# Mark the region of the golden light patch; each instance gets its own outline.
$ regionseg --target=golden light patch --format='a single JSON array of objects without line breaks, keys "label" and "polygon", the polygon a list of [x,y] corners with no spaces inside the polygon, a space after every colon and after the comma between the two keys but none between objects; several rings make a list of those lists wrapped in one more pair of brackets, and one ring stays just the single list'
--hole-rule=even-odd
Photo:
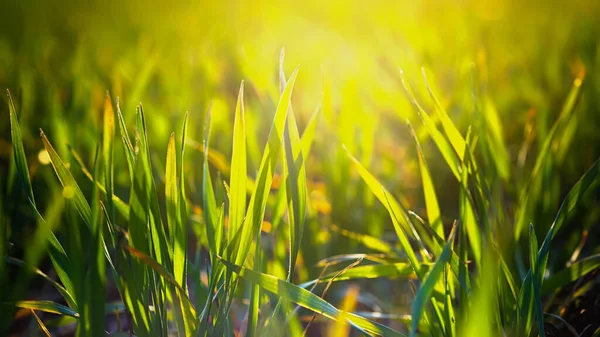
[{"label": "golden light patch", "polygon": [[63,188],[63,192],[62,193],[64,198],[69,199],[73,198],[75,195],[75,190],[74,188],[70,186],[67,186]]},{"label": "golden light patch", "polygon": [[51,161],[50,157],[48,153],[45,149],[43,149],[39,151],[38,156],[38,161],[43,165],[47,165],[51,163]]},{"label": "golden light patch", "polygon": [[272,225],[271,223],[267,221],[263,221],[261,230],[265,233],[270,233],[272,229]]}]

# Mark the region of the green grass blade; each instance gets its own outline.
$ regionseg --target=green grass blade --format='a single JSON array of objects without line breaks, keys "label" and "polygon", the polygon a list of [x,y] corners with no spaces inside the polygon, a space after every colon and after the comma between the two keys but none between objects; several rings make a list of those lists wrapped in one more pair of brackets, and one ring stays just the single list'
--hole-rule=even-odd
[{"label": "green grass blade", "polygon": [[532,283],[534,298],[535,310],[537,318],[538,324],[538,332],[541,337],[545,337],[542,305],[541,298],[541,287],[542,275],[539,275],[540,270],[538,267],[538,241],[535,232],[533,224],[530,224],[530,231],[529,229],[530,237],[530,261],[532,274]]},{"label": "green grass blade", "polygon": [[80,188],[67,167],[53,147],[42,130],[40,130],[41,137],[44,144],[44,146],[50,157],[52,165],[63,187],[63,195],[74,204],[76,208],[89,228],[93,222],[91,209]]},{"label": "green grass blade", "polygon": [[411,307],[412,322],[411,327],[411,332],[410,336],[413,337],[417,335],[418,331],[419,321],[425,310],[426,306],[430,299],[436,285],[441,276],[445,266],[450,260],[452,253],[452,249],[451,249],[454,239],[456,229],[456,225],[450,234],[448,242],[443,249],[441,254],[427,275],[418,291]]},{"label": "green grass blade", "polygon": [[113,223],[115,223],[115,203],[113,199],[114,193],[114,148],[115,126],[115,115],[109,93],[106,94],[104,108],[103,131],[102,149],[104,168],[104,185],[106,189],[107,212],[109,216],[109,220]]},{"label": "green grass blade", "polygon": [[416,134],[410,123],[408,124],[416,144],[418,156],[419,168],[421,173],[421,177],[426,208],[428,219],[431,226],[440,237],[444,237],[444,230],[441,218],[441,214],[432,178],[428,167],[421,147]]},{"label": "green grass blade", "polygon": [[280,152],[288,108],[290,104],[291,95],[298,71],[298,66],[291,76],[280,99],[269,135],[266,148],[264,150],[256,181],[256,185],[249,202],[248,209],[240,237],[239,245],[236,243],[229,248],[236,250],[229,254],[234,254],[235,258],[236,264],[243,264],[252,242],[254,238],[260,229],[262,223],[275,168]]},{"label": "green grass blade", "polygon": [[215,256],[221,253],[222,242],[219,233],[223,233],[218,227],[218,218],[216,201],[208,162],[208,157],[210,140],[211,126],[211,109],[209,106],[204,121],[204,131],[203,146],[204,150],[203,173],[202,191],[203,201],[203,211],[209,249],[212,255]]},{"label": "green grass blade", "polygon": [[[261,273],[231,263],[225,260],[221,260],[228,268],[245,279],[259,285],[262,288],[278,296],[282,297],[314,312],[334,320],[338,318],[341,312],[331,304],[305,289],[293,284],[266,274]],[[373,334],[383,336],[404,336],[404,335],[385,326],[350,313],[345,313],[347,319],[350,324],[358,328]]]},{"label": "green grass blade", "polygon": [[134,177],[135,165],[136,157],[136,153],[134,148],[129,137],[125,121],[121,112],[121,111],[118,99],[117,100],[117,116],[119,123],[119,127],[122,140],[124,147],[126,157],[131,180],[133,183]]},{"label": "green grass blade", "polygon": [[234,235],[242,225],[246,211],[246,189],[247,173],[246,138],[246,132],[244,108],[244,83],[242,80],[240,87],[235,112],[233,135],[233,146],[231,162],[231,167],[229,201],[229,222],[228,241],[231,241]]},{"label": "green grass blade", "polygon": [[30,309],[32,314],[35,318],[37,322],[38,326],[44,335],[44,336],[49,337],[51,337],[50,333],[46,326],[44,324],[40,319],[33,309]]},{"label": "green grass blade", "polygon": [[35,200],[30,179],[28,166],[23,143],[21,131],[16,110],[9,90],[7,90],[7,94],[9,107],[10,121],[10,125],[13,149],[13,153],[15,162],[21,183],[31,203],[35,208]]},{"label": "green grass blade", "polygon": [[56,314],[61,315],[65,315],[77,318],[79,317],[79,314],[70,308],[61,304],[50,301],[43,300],[39,301],[29,300],[25,300],[21,301],[18,301],[14,303],[15,306],[20,308],[36,310]]},{"label": "green grass blade", "polygon": [[542,288],[542,295],[547,295],[554,291],[555,291],[566,285],[579,279],[591,272],[598,269],[600,266],[600,254],[593,255],[573,263],[568,267],[545,279]]}]

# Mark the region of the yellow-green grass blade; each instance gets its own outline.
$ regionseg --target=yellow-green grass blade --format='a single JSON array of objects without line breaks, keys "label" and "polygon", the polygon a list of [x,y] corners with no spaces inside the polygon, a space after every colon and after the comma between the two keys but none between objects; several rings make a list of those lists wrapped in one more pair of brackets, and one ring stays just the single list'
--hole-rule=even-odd
[{"label": "yellow-green grass blade", "polygon": [[246,139],[246,132],[244,108],[244,81],[241,81],[235,112],[233,132],[233,147],[231,161],[231,168],[229,196],[229,222],[228,241],[232,240],[233,236],[242,225],[246,211],[246,192],[247,170]]},{"label": "yellow-green grass blade", "polygon": [[392,245],[387,242],[382,240],[378,238],[367,234],[357,233],[344,229],[332,224],[329,227],[332,231],[340,234],[344,236],[360,243],[367,248],[371,249],[378,252],[386,254],[396,255],[396,251]]},{"label": "yellow-green grass blade", "polygon": [[276,164],[280,153],[287,112],[289,106],[293,88],[298,71],[298,66],[291,76],[286,86],[278,104],[273,122],[266,146],[263,155],[259,169],[255,188],[250,199],[246,216],[239,239],[239,244],[235,243],[229,246],[234,251],[230,251],[230,256],[235,256],[236,264],[243,264],[249,251],[253,239],[260,230],[263,218]]},{"label": "yellow-green grass blade", "polygon": [[287,119],[287,127],[284,133],[284,150],[285,154],[284,169],[288,174],[286,181],[286,185],[288,204],[288,218],[290,238],[290,253],[288,277],[288,281],[293,281],[295,268],[301,240],[303,235],[306,212],[306,187],[306,173],[301,142],[293,111],[290,109]]},{"label": "yellow-green grass blade", "polygon": [[494,326],[495,303],[494,299],[498,296],[496,291],[497,277],[497,266],[494,255],[488,250],[484,256],[483,270],[481,273],[480,288],[475,291],[470,307],[463,318],[461,324],[460,336],[471,337],[494,337],[499,335]]},{"label": "yellow-green grass blade", "polygon": [[22,300],[14,303],[15,306],[21,308],[25,309],[29,309],[46,312],[54,314],[71,316],[78,319],[79,315],[77,312],[70,308],[61,304],[50,301],[44,300],[37,301],[33,300]]},{"label": "yellow-green grass blade", "polygon": [[452,121],[443,107],[433,92],[427,78],[426,73],[424,68],[421,68],[422,74],[426,88],[430,97],[434,103],[434,106],[440,118],[443,129],[454,149],[459,156],[461,160],[465,150],[466,142],[458,129]]},{"label": "yellow-green grass blade", "polygon": [[102,151],[104,167],[104,185],[106,189],[106,198],[107,212],[109,216],[109,220],[113,223],[115,223],[115,207],[113,198],[114,192],[114,148],[115,126],[115,113],[112,106],[110,95],[107,92],[104,105],[103,128]]},{"label": "yellow-green grass blade", "polygon": [[411,314],[413,319],[411,325],[411,331],[410,336],[412,337],[417,336],[420,317],[421,317],[426,309],[426,305],[430,300],[436,285],[441,276],[446,264],[450,261],[452,253],[452,246],[454,239],[456,229],[455,225],[450,234],[449,239],[438,259],[423,280],[423,282],[417,293],[415,298],[411,306]]},{"label": "yellow-green grass blade", "polygon": [[184,269],[186,256],[185,247],[186,245],[183,230],[182,218],[180,202],[182,201],[178,175],[177,171],[177,154],[175,142],[175,135],[173,132],[168,143],[166,164],[165,183],[166,209],[167,217],[173,260],[173,275],[180,286],[185,287],[184,281],[185,273]]},{"label": "yellow-green grass blade", "polygon": [[203,173],[202,191],[203,201],[203,212],[209,250],[213,256],[219,255],[221,252],[222,242],[220,234],[223,230],[219,227],[216,201],[208,162],[208,157],[210,140],[211,126],[211,109],[209,106],[204,119],[204,131],[203,146],[204,150]]},{"label": "yellow-green grass blade", "polygon": [[409,221],[403,208],[400,204],[385,188],[350,152],[344,145],[343,147],[347,155],[358,171],[360,175],[371,191],[384,206],[389,211],[390,215],[395,214],[392,218],[402,215],[400,219],[396,219],[398,223],[398,227],[395,227],[396,233],[399,237],[404,237],[408,236],[403,232],[412,233],[412,229],[409,223]]},{"label": "yellow-green grass blade", "polygon": [[121,111],[118,99],[117,100],[117,116],[119,123],[119,127],[122,140],[124,146],[125,156],[127,161],[130,177],[130,179],[133,183],[134,177],[135,166],[136,156],[136,152],[131,142],[127,129],[126,124]]},{"label": "yellow-green grass blade", "polygon": [[408,124],[416,144],[418,156],[419,167],[421,174],[421,178],[427,214],[430,225],[440,237],[444,237],[444,230],[441,218],[441,213],[432,178],[430,172],[417,136],[411,124],[409,122]]},{"label": "yellow-green grass blade", "polygon": [[73,203],[88,227],[90,227],[92,222],[92,211],[79,186],[76,182],[69,170],[51,144],[42,130],[40,130],[41,137],[44,144],[45,149],[49,155],[53,167],[63,187],[63,196]]},{"label": "yellow-green grass blade", "polygon": [[32,314],[35,318],[37,322],[38,326],[43,334],[47,337],[51,337],[49,330],[47,328],[35,312],[35,310],[31,309],[30,310]]},{"label": "yellow-green grass blade", "polygon": [[31,204],[35,207],[36,204],[31,183],[27,161],[23,144],[21,129],[20,128],[17,113],[9,89],[7,91],[10,119],[11,135],[13,150],[14,160],[20,180],[21,184],[23,187]]},{"label": "yellow-green grass blade", "polygon": [[[317,283],[322,283],[332,281],[337,282],[360,279],[376,279],[380,278],[399,279],[416,279],[417,275],[410,263],[402,262],[397,263],[383,264],[377,264],[358,266],[349,269],[339,276],[337,272],[329,273],[320,278],[302,283],[299,286],[303,288],[307,288]],[[424,274],[428,272],[432,264],[421,264],[419,273]]]},{"label": "yellow-green grass blade", "polygon": [[[221,260],[228,268],[245,279],[259,285],[262,288],[278,296],[282,297],[314,312],[334,320],[338,318],[341,312],[328,302],[305,289],[293,284],[266,274],[261,273],[236,265],[225,260]],[[350,313],[345,313],[349,323],[355,327],[369,333],[381,336],[404,336],[404,335],[385,326]]]},{"label": "yellow-green grass blade", "polygon": [[[120,198],[114,193],[112,196],[113,203],[116,209],[120,215],[127,219],[129,218],[129,205]],[[80,168],[82,173],[92,182],[94,182],[94,178],[79,155],[75,149],[69,146],[71,154],[75,160],[75,162]],[[107,198],[107,191],[104,185],[99,181],[95,181],[95,183],[98,187],[100,192],[102,193],[105,198]]]},{"label": "yellow-green grass blade", "polygon": [[549,132],[538,154],[533,170],[527,183],[521,192],[519,206],[516,213],[515,226],[515,239],[519,240],[521,234],[525,227],[526,223],[530,221],[532,202],[536,199],[530,194],[535,191],[537,186],[543,182],[540,176],[542,167],[547,163],[552,144],[559,129],[562,129],[564,125],[568,122],[574,111],[581,94],[581,90],[584,77],[584,73],[580,73],[574,81],[572,88],[569,94],[558,118]]},{"label": "yellow-green grass blade", "polygon": [[402,71],[400,71],[401,82],[406,93],[410,101],[420,117],[428,132],[434,141],[455,177],[460,181],[461,177],[460,175],[461,169],[460,159],[465,153],[461,153],[457,154],[450,143],[441,132],[437,129],[433,120],[418,102],[411,89],[408,83],[405,79]]}]

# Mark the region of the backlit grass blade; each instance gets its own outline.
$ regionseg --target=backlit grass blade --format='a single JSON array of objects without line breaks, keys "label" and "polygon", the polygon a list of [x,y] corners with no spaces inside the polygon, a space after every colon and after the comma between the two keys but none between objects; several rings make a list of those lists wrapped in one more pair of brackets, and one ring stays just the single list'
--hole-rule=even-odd
[{"label": "backlit grass blade", "polygon": [[30,309],[32,314],[35,318],[39,327],[43,334],[47,337],[51,337],[51,336],[47,328],[44,324],[40,319],[33,309]]},{"label": "backlit grass blade", "polygon": [[70,308],[61,304],[50,301],[44,300],[37,301],[31,300],[25,300],[19,301],[13,304],[17,307],[25,309],[29,309],[51,313],[61,315],[65,315],[77,318],[79,317],[79,314]]},{"label": "backlit grass blade", "polygon": [[455,225],[450,234],[449,239],[438,259],[424,279],[424,280],[416,295],[411,307],[412,322],[411,327],[411,337],[417,336],[420,317],[421,317],[426,309],[426,305],[429,301],[436,285],[441,276],[445,266],[450,260],[452,253],[452,247],[456,229]]},{"label": "backlit grass blade", "polygon": [[290,253],[288,277],[288,281],[293,281],[295,268],[301,240],[303,235],[306,212],[306,187],[306,174],[302,146],[293,111],[290,110],[287,119],[287,127],[284,132],[285,158],[284,170],[289,174],[286,180],[286,194],[288,201],[288,218],[290,238]]},{"label": "backlit grass blade", "polygon": [[244,109],[244,81],[241,82],[235,112],[233,135],[233,146],[231,162],[231,167],[229,201],[229,222],[228,241],[232,240],[233,236],[242,225],[246,211],[246,187],[247,173],[246,138],[246,131]]},{"label": "backlit grass blade", "polygon": [[399,227],[395,229],[398,236],[406,236],[406,234],[401,234],[403,229],[407,233],[413,233],[406,215],[403,208],[397,200],[391,196],[391,195],[385,188],[349,151],[344,145],[343,147],[348,156],[371,191],[390,213],[391,214],[395,214],[396,217],[400,217],[398,220]]},{"label": "backlit grass blade", "polygon": [[[376,264],[361,266],[357,266],[347,270],[343,274],[336,276],[338,272],[333,272],[323,276],[323,277],[300,284],[300,287],[307,288],[317,283],[329,282],[332,278],[336,282],[359,279],[371,279],[384,278],[395,279],[399,278],[412,279],[416,279],[417,275],[412,267],[409,263],[401,262],[396,263],[386,264]],[[425,274],[430,269],[431,265],[429,264],[421,264],[420,267],[421,268],[420,273]]]},{"label": "backlit grass blade", "polygon": [[546,295],[568,284],[577,280],[591,272],[600,268],[600,254],[593,255],[573,263],[568,267],[545,279],[542,288],[542,295]]},{"label": "backlit grass blade", "polygon": [[31,203],[35,208],[36,203],[34,197],[30,179],[28,166],[22,139],[21,129],[20,128],[16,110],[9,90],[7,88],[7,93],[10,118],[11,134],[14,159],[20,179],[20,181]]},{"label": "backlit grass blade", "polygon": [[[79,167],[84,175],[92,182],[94,182],[94,178],[79,155],[75,149],[69,146],[71,154],[75,160],[75,162]],[[129,218],[129,205],[120,198],[115,194],[113,194],[112,199],[116,210],[125,218]],[[95,181],[95,183],[105,198],[107,197],[107,191],[104,185],[99,181]]]},{"label": "backlit grass blade", "polygon": [[208,162],[208,157],[210,140],[211,126],[211,109],[209,106],[204,119],[204,131],[203,146],[204,150],[203,173],[203,178],[202,187],[204,218],[206,229],[208,244],[210,252],[215,256],[221,253],[222,242],[219,233],[222,233],[222,230],[218,228],[218,218],[216,201],[210,172]]},{"label": "backlit grass blade", "polygon": [[441,132],[437,129],[433,120],[425,110],[420,105],[414,95],[408,83],[405,79],[402,71],[400,71],[400,75],[403,87],[409,99],[428,131],[428,132],[434,141],[455,177],[460,181],[460,175],[461,167],[459,159],[463,157],[463,153],[457,154],[450,143]]},{"label": "backlit grass blade", "polygon": [[367,248],[383,253],[388,254],[396,255],[394,247],[387,242],[373,236],[360,233],[356,233],[337,226],[332,224],[329,228],[333,231],[358,242]]},{"label": "backlit grass blade", "polygon": [[444,237],[444,231],[441,219],[441,214],[432,178],[428,167],[421,147],[416,134],[410,123],[408,124],[416,144],[418,157],[419,167],[421,174],[421,178],[427,214],[430,225],[440,237]]},{"label": "backlit grass blade", "polygon": [[180,204],[181,200],[177,171],[177,154],[175,142],[175,136],[172,132],[168,145],[167,150],[166,170],[165,177],[165,186],[166,206],[167,220],[173,257],[173,275],[180,286],[184,286],[184,279],[185,273],[184,269],[185,255],[185,244],[183,236],[184,233],[179,234],[183,229]]},{"label": "backlit grass blade", "polygon": [[429,83],[427,79],[426,73],[424,68],[421,68],[421,70],[425,85],[430,97],[434,103],[435,108],[438,114],[443,128],[448,138],[454,149],[459,156],[463,155],[465,150],[466,142],[458,129],[452,121],[443,107],[437,98],[434,94]]},{"label": "backlit grass blade", "polygon": [[552,144],[555,140],[555,136],[559,129],[561,129],[570,118],[576,106],[580,96],[583,80],[585,76],[585,72],[581,72],[574,81],[572,88],[558,118],[549,132],[539,152],[532,172],[526,186],[521,192],[519,206],[516,213],[515,234],[515,239],[519,240],[521,233],[524,229],[525,224],[531,220],[529,219],[533,200],[531,191],[535,190],[537,184],[543,183],[540,178],[541,170],[547,161],[550,153]]},{"label": "backlit grass blade", "polygon": [[63,187],[63,196],[72,202],[73,202],[76,208],[87,225],[90,227],[92,222],[92,211],[80,188],[67,167],[53,147],[42,130],[40,130],[41,137],[45,148],[48,153],[57,176]]},{"label": "backlit grass blade", "polygon": [[113,199],[114,191],[114,168],[113,164],[114,158],[114,148],[115,126],[115,114],[109,94],[107,92],[104,105],[102,149],[104,168],[104,185],[106,189],[107,212],[109,216],[109,220],[113,223],[115,223],[115,207]]},{"label": "backlit grass blade", "polygon": [[234,253],[236,264],[243,264],[252,242],[260,229],[262,223],[275,168],[280,152],[287,113],[293,88],[298,71],[298,66],[294,71],[286,85],[277,107],[275,115],[268,139],[266,148],[265,148],[257,176],[255,189],[251,196],[246,217],[243,224],[239,244],[230,247],[237,250]]},{"label": "backlit grass blade", "polygon": [[[331,304],[305,289],[293,284],[266,274],[260,273],[231,263],[225,260],[221,260],[228,268],[245,279],[259,285],[262,288],[278,296],[282,297],[314,312],[334,320],[338,318],[341,312]],[[385,326],[350,313],[345,313],[349,324],[373,334],[383,336],[404,336],[404,335]]]},{"label": "backlit grass blade", "polygon": [[124,147],[125,155],[127,162],[131,181],[133,182],[134,178],[133,176],[135,168],[136,152],[131,142],[127,129],[125,121],[121,112],[120,105],[117,98],[117,116],[119,123],[119,127],[122,140]]}]

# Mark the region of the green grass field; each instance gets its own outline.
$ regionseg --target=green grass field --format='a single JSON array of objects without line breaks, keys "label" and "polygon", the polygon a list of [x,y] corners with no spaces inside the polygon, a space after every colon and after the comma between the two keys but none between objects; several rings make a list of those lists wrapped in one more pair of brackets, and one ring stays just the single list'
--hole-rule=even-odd
[{"label": "green grass field", "polygon": [[600,336],[600,3],[585,1],[368,1],[219,1],[193,3],[66,1],[0,1],[0,87],[6,90],[0,106],[0,336],[406,336],[459,337]]}]

